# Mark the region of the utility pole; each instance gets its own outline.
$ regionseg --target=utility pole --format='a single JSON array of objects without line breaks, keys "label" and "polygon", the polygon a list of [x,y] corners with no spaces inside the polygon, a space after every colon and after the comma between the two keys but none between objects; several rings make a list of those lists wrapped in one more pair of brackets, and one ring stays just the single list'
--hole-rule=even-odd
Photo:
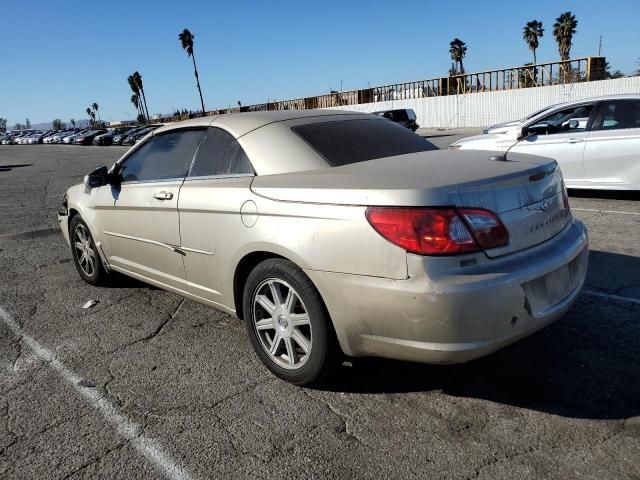
[{"label": "utility pole", "polygon": [[600,35],[599,40],[598,56],[600,57],[601,55],[602,39],[602,35]]}]

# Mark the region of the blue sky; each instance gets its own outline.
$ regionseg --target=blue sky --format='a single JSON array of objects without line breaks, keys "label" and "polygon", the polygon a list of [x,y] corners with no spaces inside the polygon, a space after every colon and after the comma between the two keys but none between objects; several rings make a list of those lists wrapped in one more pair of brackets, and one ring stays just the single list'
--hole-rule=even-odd
[{"label": "blue sky", "polygon": [[178,32],[187,27],[195,34],[195,51],[207,109],[235,105],[238,100],[246,104],[325,93],[331,88],[345,90],[376,85],[444,76],[450,66],[448,42],[458,36],[469,46],[464,68],[469,72],[519,65],[532,60],[522,37],[523,24],[534,19],[542,21],[546,30],[538,52],[538,61],[553,61],[559,57],[551,31],[554,19],[565,10],[573,11],[579,22],[571,57],[597,55],[599,35],[603,36],[602,52],[614,68],[629,74],[637,69],[640,56],[640,0],[586,1],[485,2],[458,0],[454,2],[369,0],[315,1],[174,1],[75,1],[25,0],[3,2],[0,12],[0,28],[4,45],[0,59],[0,117],[8,118],[9,127],[29,117],[32,123],[85,118],[84,109],[93,102],[98,102],[103,120],[121,120],[135,117],[126,77],[137,69],[142,74],[150,113],[167,113],[176,108],[197,109],[199,104],[191,62],[179,45]]}]

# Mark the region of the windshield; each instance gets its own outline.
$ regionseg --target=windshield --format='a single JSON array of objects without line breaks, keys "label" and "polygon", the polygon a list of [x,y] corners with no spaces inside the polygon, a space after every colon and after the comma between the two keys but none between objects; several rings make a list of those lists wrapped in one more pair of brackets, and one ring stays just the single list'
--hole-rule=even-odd
[{"label": "windshield", "polygon": [[370,119],[343,120],[315,123],[296,126],[291,129],[303,139],[326,160],[330,166],[340,166],[370,160],[432,150],[437,149],[434,145],[399,124],[378,119]]},{"label": "windshield", "polygon": [[519,120],[522,122],[524,122],[527,120],[534,118],[534,117],[543,113],[550,110],[558,105],[559,104],[555,104],[546,107],[542,109],[538,110],[531,114]]}]

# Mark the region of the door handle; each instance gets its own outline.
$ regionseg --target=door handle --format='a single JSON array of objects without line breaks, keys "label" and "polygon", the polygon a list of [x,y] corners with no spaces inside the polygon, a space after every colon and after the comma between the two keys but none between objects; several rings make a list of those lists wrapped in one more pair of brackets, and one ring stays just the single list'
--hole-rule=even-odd
[{"label": "door handle", "polygon": [[584,140],[583,139],[575,138],[571,138],[565,141],[567,143],[571,143],[571,144],[584,142]]},{"label": "door handle", "polygon": [[160,200],[169,200],[173,198],[173,194],[170,192],[162,191],[153,194],[153,198]]}]

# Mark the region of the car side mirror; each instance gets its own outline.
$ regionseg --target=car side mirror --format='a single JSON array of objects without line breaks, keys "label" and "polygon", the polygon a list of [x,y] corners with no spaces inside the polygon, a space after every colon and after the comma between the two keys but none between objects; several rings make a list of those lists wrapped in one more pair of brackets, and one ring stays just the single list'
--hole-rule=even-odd
[{"label": "car side mirror", "polygon": [[549,125],[545,123],[542,123],[538,124],[532,125],[526,128],[526,135],[534,135],[548,134],[549,132]]},{"label": "car side mirror", "polygon": [[95,188],[106,185],[108,176],[108,170],[106,166],[102,166],[97,168],[84,177],[84,183],[86,188],[90,189]]},{"label": "car side mirror", "polygon": [[574,119],[575,120],[570,120],[568,124],[570,130],[571,129],[575,129],[579,128],[579,121]]}]

